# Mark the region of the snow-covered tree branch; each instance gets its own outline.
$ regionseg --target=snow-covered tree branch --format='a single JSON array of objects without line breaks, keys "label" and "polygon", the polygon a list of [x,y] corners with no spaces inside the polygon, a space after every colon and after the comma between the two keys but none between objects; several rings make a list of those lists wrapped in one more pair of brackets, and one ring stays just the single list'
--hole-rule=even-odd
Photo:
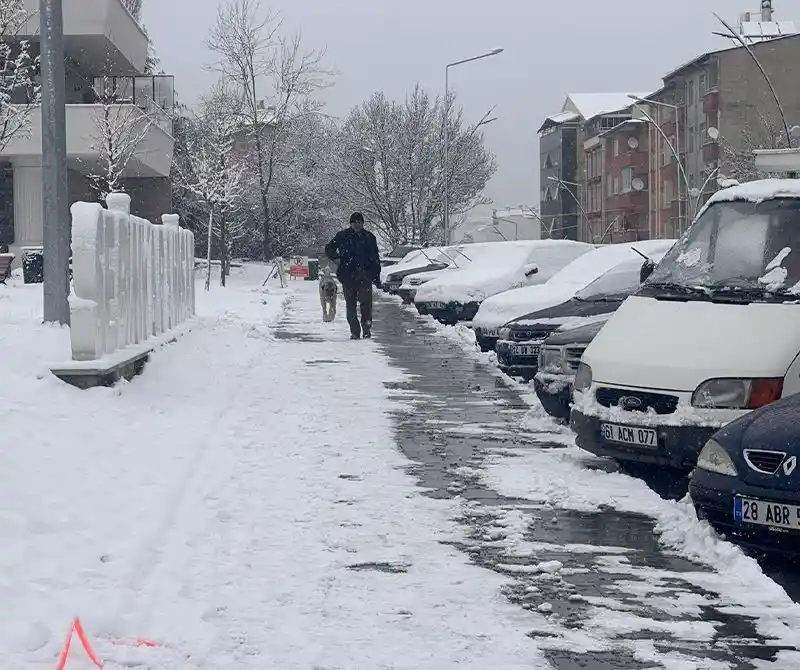
[{"label": "snow-covered tree branch", "polygon": [[754,150],[761,149],[782,149],[787,148],[787,141],[782,121],[770,115],[766,115],[760,110],[756,110],[760,121],[756,124],[749,124],[745,126],[735,145],[727,138],[721,136],[719,140],[720,146],[720,161],[722,172],[725,176],[742,182],[756,180],[769,176],[756,169]]},{"label": "snow-covered tree branch", "polygon": [[[418,84],[403,103],[388,100],[380,91],[351,112],[343,128],[341,160],[343,197],[366,212],[387,242],[394,244],[411,242],[429,243],[441,240],[445,184],[444,171],[444,129],[446,106],[442,97],[433,98]],[[456,216],[485,201],[481,193],[496,169],[493,155],[485,148],[478,124],[468,128],[461,111],[451,98],[449,117],[449,191],[451,216]]]},{"label": "snow-covered tree branch", "polygon": [[0,0],[0,152],[15,138],[27,136],[30,131],[30,117],[41,101],[40,85],[35,80],[35,75],[38,68],[38,58],[31,55],[29,42],[17,38],[29,18],[24,6],[23,0]]},{"label": "snow-covered tree branch", "polygon": [[247,129],[250,142],[249,149],[256,172],[260,209],[263,257],[268,260],[273,255],[275,221],[271,205],[280,167],[280,155],[287,142],[290,125],[296,116],[319,108],[312,96],[329,82],[329,74],[322,66],[323,52],[303,49],[300,34],[288,37],[282,33],[282,20],[276,12],[262,8],[260,0],[229,0],[221,7],[207,44],[218,59],[211,67],[239,90],[241,105],[239,116],[242,127]]},{"label": "snow-covered tree branch", "polygon": [[195,196],[204,209],[207,217],[206,230],[208,271],[205,288],[210,289],[211,267],[211,257],[214,235],[218,236],[222,249],[221,272],[221,282],[224,286],[229,269],[230,257],[233,241],[245,233],[242,225],[230,217],[231,211],[240,206],[247,192],[252,189],[246,163],[237,153],[237,145],[242,139],[242,131],[237,121],[236,111],[240,104],[239,97],[220,81],[201,103],[198,114],[185,120],[184,148],[175,157],[173,173],[174,179],[187,191]]},{"label": "snow-covered tree branch", "polygon": [[[109,193],[124,190],[124,178],[130,162],[155,122],[150,113],[134,104],[130,96],[120,89],[114,78],[104,77],[101,81],[102,90],[97,91],[100,109],[94,121],[94,132],[92,136],[98,158],[98,166],[88,174],[89,181],[99,200],[104,200]],[[123,79],[124,82],[132,84],[129,79]]]}]

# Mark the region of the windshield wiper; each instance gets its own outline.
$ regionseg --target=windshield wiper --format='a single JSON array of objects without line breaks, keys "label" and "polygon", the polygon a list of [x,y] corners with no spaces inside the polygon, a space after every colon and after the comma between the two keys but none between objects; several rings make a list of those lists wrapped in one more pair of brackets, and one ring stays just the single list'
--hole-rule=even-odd
[{"label": "windshield wiper", "polygon": [[708,300],[708,292],[701,288],[688,286],[684,284],[669,282],[647,282],[641,286],[640,291],[655,290],[654,298],[661,300]]},{"label": "windshield wiper", "polygon": [[772,290],[761,286],[757,286],[743,280],[731,279],[717,282],[707,288],[711,301],[719,301],[743,303],[748,303],[753,301],[774,302],[782,302],[788,300],[797,300],[798,296],[793,295],[782,289],[778,290]]}]

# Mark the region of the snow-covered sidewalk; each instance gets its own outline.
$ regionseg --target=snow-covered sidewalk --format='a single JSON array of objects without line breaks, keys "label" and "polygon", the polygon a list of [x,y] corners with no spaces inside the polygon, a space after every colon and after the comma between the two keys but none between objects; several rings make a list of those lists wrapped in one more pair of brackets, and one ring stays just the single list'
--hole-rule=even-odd
[{"label": "snow-covered sidewalk", "polygon": [[[532,616],[507,603],[500,593],[503,578],[469,564],[463,554],[442,543],[459,537],[453,503],[423,497],[403,469],[408,464],[393,442],[389,413],[396,408],[383,385],[398,378],[373,341],[350,342],[342,314],[334,325],[322,324],[315,282],[295,283],[287,290],[260,287],[264,268],[250,267],[235,276],[229,288],[200,296],[200,316],[191,333],[155,355],[142,377],[112,389],[74,390],[49,375],[44,364],[68,353],[67,331],[37,325],[40,295],[37,287],[0,287],[0,345],[6,353],[2,393],[3,441],[0,458],[0,657],[8,669],[54,668],[72,618],[78,614],[106,668],[223,669],[532,668],[547,666],[526,634]],[[90,667],[75,645],[66,670]]]}]

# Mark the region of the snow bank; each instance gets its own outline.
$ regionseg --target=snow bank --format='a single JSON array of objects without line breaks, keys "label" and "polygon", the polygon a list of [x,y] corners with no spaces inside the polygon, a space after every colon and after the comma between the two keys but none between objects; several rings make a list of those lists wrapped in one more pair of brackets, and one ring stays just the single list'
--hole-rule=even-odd
[{"label": "snow bank", "polygon": [[[110,670],[137,667],[165,670],[258,670],[317,667],[454,669],[459,668],[547,668],[533,641],[525,635],[540,615],[522,613],[500,593],[506,579],[469,563],[464,554],[446,543],[461,539],[456,501],[436,501],[421,495],[392,436],[393,403],[385,384],[404,380],[370,341],[350,342],[345,320],[321,324],[316,284],[306,281],[261,288],[268,266],[246,266],[224,290],[198,291],[198,327],[178,344],[156,353],[144,374],[130,383],[82,392],[57,381],[38,364],[69,350],[68,330],[40,326],[41,287],[0,286],[0,340],[8,353],[1,405],[6,409],[4,459],[0,474],[0,599],[9,605],[0,611],[0,657],[8,668],[53,668],[73,615],[79,614],[95,649]],[[67,669],[86,667],[76,649]],[[135,646],[137,639],[152,640],[155,646]]]}]

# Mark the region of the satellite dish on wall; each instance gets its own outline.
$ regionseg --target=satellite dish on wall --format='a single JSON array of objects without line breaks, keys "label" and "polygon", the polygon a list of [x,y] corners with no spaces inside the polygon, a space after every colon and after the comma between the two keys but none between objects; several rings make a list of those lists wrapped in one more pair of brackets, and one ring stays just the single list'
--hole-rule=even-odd
[{"label": "satellite dish on wall", "polygon": [[628,144],[629,148],[634,150],[638,148],[639,146],[639,142],[637,138],[635,137],[629,137],[628,140]]},{"label": "satellite dish on wall", "polygon": [[715,127],[709,127],[707,131],[708,136],[713,140],[718,140],[720,136],[720,134],[719,130]]},{"label": "satellite dish on wall", "polygon": [[645,185],[644,181],[640,178],[636,177],[631,182],[631,186],[634,191],[641,191],[644,189]]}]

